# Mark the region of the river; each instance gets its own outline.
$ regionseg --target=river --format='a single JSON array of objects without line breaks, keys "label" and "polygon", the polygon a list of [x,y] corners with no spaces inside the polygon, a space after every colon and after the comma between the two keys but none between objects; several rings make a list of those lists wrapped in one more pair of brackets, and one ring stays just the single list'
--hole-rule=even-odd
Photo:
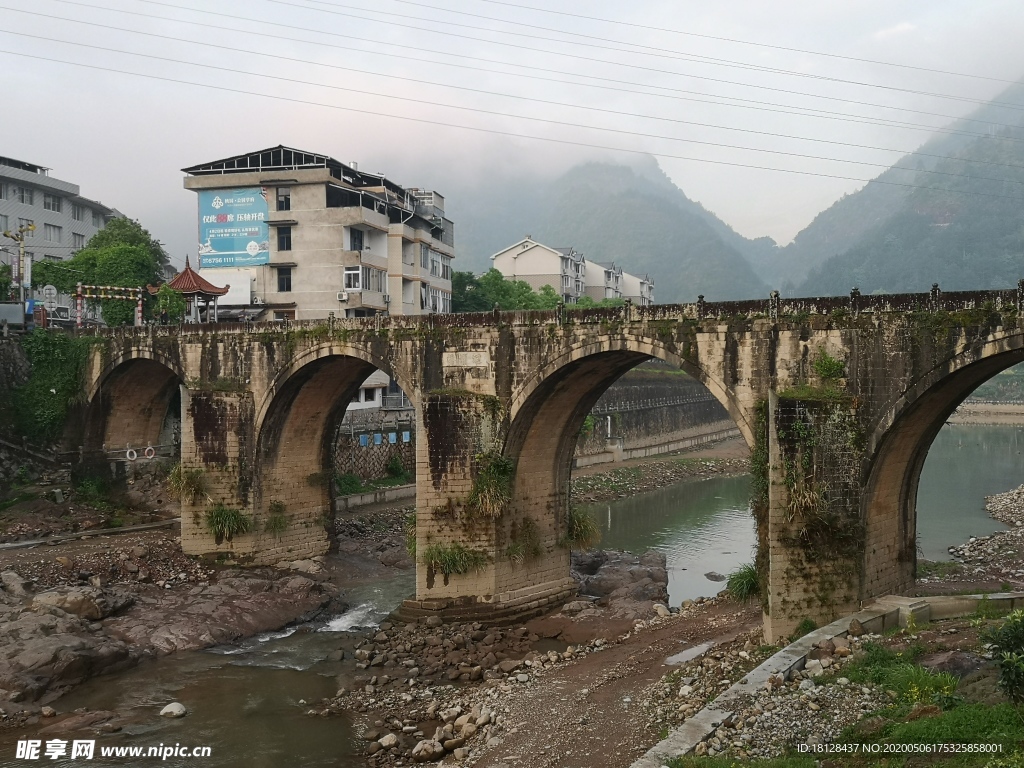
[{"label": "river", "polygon": [[[685,482],[642,495],[586,507],[602,527],[602,547],[639,552],[654,548],[667,554],[670,602],[716,593],[725,585],[707,578],[706,573],[727,574],[753,559],[755,536],[749,505],[749,476],[739,476]],[[1016,426],[945,425],[933,443],[923,469],[918,498],[918,528],[919,556],[932,560],[949,560],[948,547],[1006,528],[986,513],[984,497],[1015,488],[1024,482],[1024,428]]]},{"label": "river", "polygon": [[[202,764],[211,768],[268,768],[286,765],[350,768],[366,765],[347,719],[311,717],[302,701],[315,703],[345,684],[340,663],[327,661],[327,655],[348,640],[347,629],[377,623],[413,589],[412,572],[396,572],[393,578],[347,589],[345,598],[354,608],[332,621],[255,638],[239,645],[179,654],[142,665],[121,675],[91,680],[55,703],[61,712],[82,708],[140,712],[139,723],[95,740],[99,747],[180,745],[213,747],[212,758],[135,761],[97,756],[86,765],[154,764],[177,768]],[[748,504],[749,476],[736,476],[685,482],[637,497],[589,506],[603,531],[602,547],[642,552],[653,547],[667,554],[671,602],[718,592],[725,584],[706,578],[708,572],[726,574],[753,558],[754,530]],[[923,473],[918,504],[921,555],[930,559],[947,559],[946,547],[1003,528],[985,514],[983,496],[1011,489],[1024,482],[1024,429],[1017,426],[945,426],[931,449]],[[0,766],[12,768],[30,763],[14,759],[16,732],[0,732]],[[191,712],[179,721],[156,717],[158,710],[171,700],[182,700]]]}]

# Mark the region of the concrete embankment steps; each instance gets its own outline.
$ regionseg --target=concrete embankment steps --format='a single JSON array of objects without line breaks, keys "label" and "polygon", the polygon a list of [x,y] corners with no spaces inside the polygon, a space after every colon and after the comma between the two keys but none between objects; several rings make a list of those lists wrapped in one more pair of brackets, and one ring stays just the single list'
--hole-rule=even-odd
[{"label": "concrete embankment steps", "polygon": [[915,625],[973,614],[984,599],[993,609],[1007,612],[1024,607],[1024,592],[982,595],[938,596],[920,598],[892,596],[877,599],[858,612],[839,619],[800,638],[779,651],[717,697],[714,701],[681,725],[632,764],[631,768],[660,768],[670,759],[691,753],[697,745],[715,732],[739,707],[741,697],[747,698],[765,686],[771,676],[779,674],[788,680],[793,672],[804,668],[808,654],[818,643],[847,635],[852,621],[856,619],[867,633],[881,633],[897,627],[906,627],[911,620]]}]

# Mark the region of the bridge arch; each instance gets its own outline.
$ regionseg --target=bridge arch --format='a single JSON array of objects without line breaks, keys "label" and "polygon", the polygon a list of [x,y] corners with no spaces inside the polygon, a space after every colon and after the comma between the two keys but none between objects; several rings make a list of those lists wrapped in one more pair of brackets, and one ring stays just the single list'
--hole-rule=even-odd
[{"label": "bridge arch", "polygon": [[726,410],[736,423],[748,445],[752,447],[754,443],[754,427],[732,391],[702,368],[667,348],[664,344],[648,337],[623,336],[600,345],[581,343],[570,346],[559,355],[542,366],[513,393],[509,408],[510,418],[514,422],[534,393],[560,371],[566,371],[567,367],[584,359],[612,352],[627,352],[637,354],[636,362],[622,371],[619,375],[647,359],[656,358],[684,371],[703,384]]},{"label": "bridge arch", "polygon": [[685,371],[706,386],[740,428],[746,441],[753,442],[754,433],[731,390],[697,366],[655,341],[624,336],[605,340],[598,344],[579,344],[571,346],[543,365],[512,394],[509,411],[510,421],[503,449],[504,455],[517,461],[510,518],[505,523],[504,538],[514,538],[516,529],[528,518],[539,535],[544,557],[518,564],[501,560],[496,565],[498,582],[506,584],[510,590],[565,578],[569,571],[569,553],[562,545],[567,530],[565,517],[569,507],[569,484],[576,440],[586,417],[607,389],[626,372],[647,360],[659,359]]},{"label": "bridge arch", "polygon": [[255,485],[254,510],[258,519],[265,517],[275,503],[282,504],[290,525],[299,523],[311,526],[327,520],[333,513],[332,504],[333,466],[331,462],[334,434],[347,408],[369,376],[379,370],[394,378],[413,403],[417,403],[417,394],[403,370],[367,349],[336,343],[325,343],[303,351],[281,369],[255,410]]},{"label": "bridge arch", "polygon": [[181,390],[186,378],[178,361],[156,350],[144,348],[137,348],[123,352],[108,363],[90,383],[87,389],[82,439],[81,443],[90,456],[106,450],[132,448],[141,453],[148,446],[158,446],[172,437],[168,432],[170,420],[180,424]]},{"label": "bridge arch", "polygon": [[863,594],[868,596],[904,592],[913,586],[916,572],[917,497],[921,474],[929,449],[945,422],[961,403],[982,384],[1003,370],[1024,361],[1024,331],[1017,329],[991,335],[939,363],[913,383],[875,422],[868,435],[866,454],[869,458],[862,507],[865,525],[865,558]]}]

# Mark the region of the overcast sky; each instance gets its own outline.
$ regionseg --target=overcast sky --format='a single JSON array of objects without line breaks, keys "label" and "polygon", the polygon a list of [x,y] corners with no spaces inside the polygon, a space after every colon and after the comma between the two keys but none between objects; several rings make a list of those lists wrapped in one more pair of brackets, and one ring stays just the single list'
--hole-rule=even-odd
[{"label": "overcast sky", "polygon": [[[653,153],[677,185],[748,237],[768,235],[785,244],[819,212],[872,176],[928,138],[927,127],[947,124],[1024,75],[1024,5],[1018,0],[835,0],[740,0],[716,3],[663,0],[421,0],[1,0],[0,79],[5,97],[0,154],[52,168],[52,176],[79,184],[83,193],[138,219],[168,247],[177,263],[196,252],[196,200],[182,188],[182,167],[280,144],[313,151],[384,173],[401,184],[444,190],[496,175],[538,179],[590,158],[629,160],[630,154],[575,144]],[[710,142],[823,157],[814,159],[695,143]],[[759,166],[850,178],[826,178],[739,166]],[[810,139],[883,147],[861,150]],[[914,69],[837,57],[911,65]],[[783,138],[729,129],[786,134]]]}]

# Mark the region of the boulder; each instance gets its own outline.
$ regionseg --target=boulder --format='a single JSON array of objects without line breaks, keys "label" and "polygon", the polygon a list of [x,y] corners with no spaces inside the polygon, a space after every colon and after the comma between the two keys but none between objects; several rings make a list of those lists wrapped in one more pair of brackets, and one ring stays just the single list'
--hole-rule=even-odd
[{"label": "boulder", "polygon": [[56,608],[88,620],[100,620],[118,612],[134,604],[134,597],[129,594],[111,590],[105,590],[92,586],[87,587],[63,587],[36,594],[31,605],[33,610],[42,610],[48,608]]},{"label": "boulder", "polygon": [[9,570],[0,572],[0,587],[9,594],[15,597],[24,597],[28,595],[31,590],[33,582],[31,580],[22,578],[19,574],[14,571]]},{"label": "boulder", "polygon": [[934,672],[947,672],[957,677],[962,678],[976,671],[986,664],[986,660],[972,653],[959,651],[948,651],[944,652],[927,654],[920,657],[916,662],[921,666]]},{"label": "boulder", "polygon": [[419,742],[413,749],[411,754],[412,758],[415,762],[426,762],[435,760],[441,758],[445,752],[444,746],[438,741],[425,739]]},{"label": "boulder", "polygon": [[161,717],[176,718],[184,717],[187,713],[187,709],[180,702],[172,702],[164,707],[159,713]]},{"label": "boulder", "polygon": [[396,746],[398,743],[398,736],[392,733],[388,733],[378,739],[378,743],[384,748],[390,748]]}]

